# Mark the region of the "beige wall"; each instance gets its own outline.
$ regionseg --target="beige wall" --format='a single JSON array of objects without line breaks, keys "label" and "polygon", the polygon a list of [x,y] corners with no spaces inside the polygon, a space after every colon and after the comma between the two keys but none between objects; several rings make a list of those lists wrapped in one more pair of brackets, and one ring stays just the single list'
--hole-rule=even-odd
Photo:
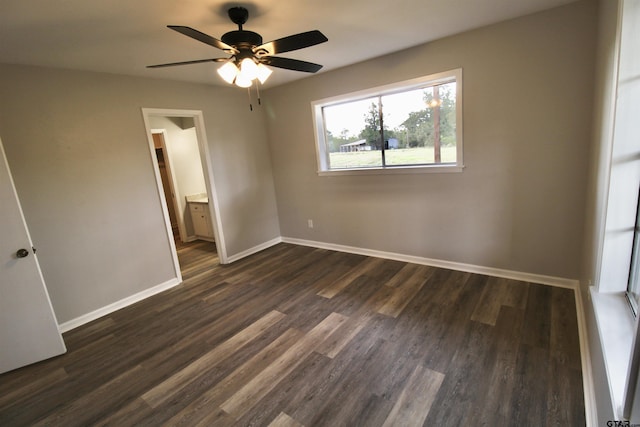
[{"label": "beige wall", "polygon": [[227,88],[92,73],[0,64],[0,132],[55,310],[59,322],[65,322],[175,278],[141,108],[191,109],[203,111],[228,255],[234,255],[280,235],[262,110],[250,112],[245,92]]},{"label": "beige wall", "polygon": [[[591,2],[582,2],[458,35],[270,90],[264,96],[282,236],[365,248],[530,273],[577,279],[580,271],[588,156],[591,130],[595,41],[595,5]],[[463,68],[464,172],[456,174],[387,175],[318,177],[317,173],[310,101],[439,72],[459,67]],[[314,219],[314,229],[307,228],[307,219]]]}]

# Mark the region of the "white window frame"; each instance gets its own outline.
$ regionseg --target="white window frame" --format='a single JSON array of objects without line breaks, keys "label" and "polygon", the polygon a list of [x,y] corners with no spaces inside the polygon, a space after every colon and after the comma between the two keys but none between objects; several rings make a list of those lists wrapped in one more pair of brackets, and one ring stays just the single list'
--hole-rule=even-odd
[{"label": "white window frame", "polygon": [[[451,70],[404,81],[376,87],[323,99],[311,102],[318,170],[318,174],[322,176],[361,174],[389,174],[462,172],[464,168],[463,157],[463,146],[462,95],[463,91],[462,72],[461,68]],[[443,84],[451,81],[456,81],[456,163],[365,167],[338,169],[330,169],[329,156],[326,138],[323,113],[323,107],[379,96],[383,96],[406,91]]]}]

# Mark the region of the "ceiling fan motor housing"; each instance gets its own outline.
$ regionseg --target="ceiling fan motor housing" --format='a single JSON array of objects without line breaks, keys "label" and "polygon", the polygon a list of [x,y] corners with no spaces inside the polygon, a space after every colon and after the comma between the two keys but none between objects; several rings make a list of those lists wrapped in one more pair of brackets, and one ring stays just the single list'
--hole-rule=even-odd
[{"label": "ceiling fan motor housing", "polygon": [[255,46],[259,46],[263,44],[262,36],[257,33],[251,31],[241,30],[236,30],[225,33],[221,38],[222,42],[223,42],[231,46],[235,46],[238,50],[249,49]]}]

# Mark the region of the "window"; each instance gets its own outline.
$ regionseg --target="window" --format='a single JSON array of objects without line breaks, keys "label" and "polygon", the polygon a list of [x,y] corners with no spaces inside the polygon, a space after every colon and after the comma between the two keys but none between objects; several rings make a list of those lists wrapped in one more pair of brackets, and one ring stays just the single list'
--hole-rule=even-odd
[{"label": "window", "polygon": [[462,128],[461,111],[462,75],[461,68],[446,72],[385,86],[313,102],[312,107],[316,136],[319,174],[351,173],[355,171],[386,172],[393,170],[422,172],[427,171],[460,171],[462,167]]}]

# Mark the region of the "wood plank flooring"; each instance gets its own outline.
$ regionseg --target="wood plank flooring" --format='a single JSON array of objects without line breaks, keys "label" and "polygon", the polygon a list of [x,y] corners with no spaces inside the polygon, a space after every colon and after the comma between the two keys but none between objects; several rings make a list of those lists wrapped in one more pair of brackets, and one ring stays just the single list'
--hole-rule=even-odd
[{"label": "wood plank flooring", "polygon": [[213,243],[201,242],[178,246],[184,282],[174,288],[64,334],[69,353],[0,376],[0,426],[357,426],[585,426],[583,391],[575,303],[572,290],[286,244],[280,244],[231,265],[219,266]]}]

